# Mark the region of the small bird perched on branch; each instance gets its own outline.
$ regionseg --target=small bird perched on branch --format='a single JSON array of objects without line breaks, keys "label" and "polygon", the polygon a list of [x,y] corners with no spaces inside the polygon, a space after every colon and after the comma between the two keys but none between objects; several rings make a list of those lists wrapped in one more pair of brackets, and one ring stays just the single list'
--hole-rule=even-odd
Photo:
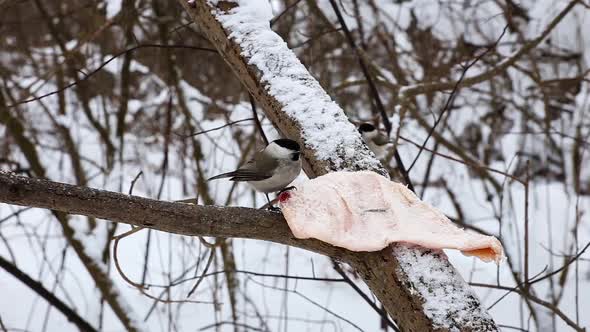
[{"label": "small bird perched on branch", "polygon": [[251,185],[255,190],[265,194],[270,206],[270,200],[267,193],[280,191],[292,182],[299,174],[301,170],[302,164],[300,156],[300,146],[296,141],[289,139],[277,139],[268,144],[265,148],[255,153],[252,159],[236,170],[231,172],[221,174],[208,179],[208,181],[223,178],[230,178],[230,181],[244,181]]},{"label": "small bird perched on branch", "polygon": [[392,142],[386,134],[379,130],[373,125],[369,123],[363,123],[359,125],[358,129],[363,139],[368,146],[371,151],[380,159],[384,158],[388,148],[388,144]]}]

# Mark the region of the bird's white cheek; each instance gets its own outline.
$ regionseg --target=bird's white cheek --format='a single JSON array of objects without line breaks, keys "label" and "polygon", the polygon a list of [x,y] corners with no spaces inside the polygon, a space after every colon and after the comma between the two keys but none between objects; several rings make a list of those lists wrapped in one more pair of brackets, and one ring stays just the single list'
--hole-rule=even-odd
[{"label": "bird's white cheek", "polygon": [[375,132],[364,132],[366,133],[362,133],[362,138],[363,138],[366,143],[367,141],[367,143],[371,141],[376,137],[377,133]]},{"label": "bird's white cheek", "polygon": [[380,159],[384,158],[387,150],[386,146],[379,146],[369,141],[367,144],[370,150],[375,154],[378,159]]},{"label": "bird's white cheek", "polygon": [[268,155],[273,157],[277,159],[289,159],[291,155],[294,151],[287,149],[275,144],[270,144],[265,150],[265,151]]}]

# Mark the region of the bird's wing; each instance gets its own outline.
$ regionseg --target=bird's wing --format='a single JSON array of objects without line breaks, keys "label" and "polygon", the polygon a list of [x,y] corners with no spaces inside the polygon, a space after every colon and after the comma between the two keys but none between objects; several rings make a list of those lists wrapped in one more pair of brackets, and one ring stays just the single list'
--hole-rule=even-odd
[{"label": "bird's wing", "polygon": [[263,150],[256,152],[252,160],[245,164],[239,169],[256,169],[258,172],[272,174],[274,170],[276,170],[279,166],[279,160],[269,155],[268,151]]},{"label": "bird's wing", "polygon": [[381,146],[390,143],[390,141],[388,137],[385,135],[383,134],[379,134],[373,138],[373,141],[376,145]]},{"label": "bird's wing", "polygon": [[213,177],[207,180],[213,180],[223,178],[230,178],[230,181],[260,181],[272,177],[272,171],[278,166],[278,162],[276,159],[268,158],[262,158],[263,151],[255,152],[254,158],[249,161],[237,170],[230,172],[221,174]]},{"label": "bird's wing", "polygon": [[239,169],[234,172],[233,172],[232,176],[231,181],[261,181],[269,178],[272,177],[272,174],[258,172],[258,171],[243,169]]},{"label": "bird's wing", "polygon": [[264,180],[270,178],[273,174],[268,174],[257,172],[259,171],[244,169],[239,169],[232,172],[224,173],[213,177],[208,179],[208,181],[223,178],[230,178],[230,181],[259,181]]}]

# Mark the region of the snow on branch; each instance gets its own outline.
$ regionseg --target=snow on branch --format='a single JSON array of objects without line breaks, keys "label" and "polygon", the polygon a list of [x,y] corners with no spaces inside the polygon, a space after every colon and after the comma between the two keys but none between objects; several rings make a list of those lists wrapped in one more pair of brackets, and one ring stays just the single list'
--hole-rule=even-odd
[{"label": "snow on branch", "polygon": [[[237,2],[221,1],[198,1],[193,4],[198,8],[189,12],[216,46],[241,81],[246,86],[258,103],[262,105],[269,118],[282,134],[290,138],[297,140],[305,146],[304,154],[314,175],[320,175],[332,170],[373,170],[386,176],[385,171],[362,142],[360,136],[341,108],[327,94],[280,37],[270,29],[270,20],[273,14],[267,1],[239,1],[239,7]],[[215,11],[215,15],[210,14],[211,9]],[[181,1],[187,8],[191,6]],[[220,30],[220,22],[223,26],[224,30]]]},{"label": "snow on branch", "polygon": [[[282,134],[303,144],[307,175],[311,177],[342,170],[371,170],[387,176],[386,172],[374,156],[367,149],[356,130],[340,107],[336,105],[279,36],[271,30],[269,22],[273,14],[268,2],[261,0],[208,1],[204,0],[179,0],[191,17],[200,27],[251,94],[262,107],[275,126]],[[497,327],[474,293],[450,264],[442,252],[396,245],[378,252],[349,254],[348,262],[363,279],[398,324],[405,330],[428,331],[461,330],[496,331]]]}]

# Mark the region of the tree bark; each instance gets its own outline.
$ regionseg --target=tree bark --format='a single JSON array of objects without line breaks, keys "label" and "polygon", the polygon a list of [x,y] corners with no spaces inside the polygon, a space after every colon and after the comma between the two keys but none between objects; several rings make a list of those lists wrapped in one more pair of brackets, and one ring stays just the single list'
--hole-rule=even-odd
[{"label": "tree bark", "polygon": [[[445,331],[450,329],[435,326],[424,312],[421,303],[421,298],[412,279],[400,279],[409,264],[419,264],[420,259],[434,257],[439,263],[434,262],[443,277],[444,269],[452,268],[442,252],[419,248],[411,249],[399,243],[379,252],[353,252],[313,239],[305,240],[295,239],[281,213],[242,207],[203,206],[161,201],[91,188],[20,176],[7,172],[0,171],[0,202],[9,204],[49,209],[65,213],[80,215],[151,228],[156,230],[189,236],[202,236],[256,239],[292,246],[322,254],[351,265],[369,286],[403,331]],[[489,331],[496,330],[494,322],[481,308],[476,296],[472,296],[465,305],[470,322],[460,320],[465,313],[449,312],[449,321],[462,331]],[[458,275],[456,281],[440,278],[440,285],[426,285],[438,289],[448,289],[449,283],[459,295],[470,288]],[[452,300],[457,300],[453,294],[444,294]],[[401,261],[391,253],[406,257]],[[415,254],[415,258],[406,258],[407,254]],[[85,222],[79,219],[73,219],[69,222]],[[447,308],[441,306],[440,311],[445,312]],[[415,321],[405,321],[411,317]]]},{"label": "tree bark", "polygon": [[[242,83],[263,109],[276,128],[285,136],[299,141],[304,147],[305,172],[312,178],[332,171],[347,170],[372,170],[387,177],[387,172],[372,154],[367,158],[367,148],[353,127],[347,132],[323,142],[318,135],[329,126],[322,122],[324,113],[330,111],[334,127],[347,120],[343,111],[333,112],[330,98],[317,82],[305,69],[303,74],[300,63],[279,37],[259,22],[240,21],[245,18],[234,16],[240,10],[238,2],[229,1],[179,0],[194,22],[198,24]],[[290,243],[280,242],[298,246],[305,242],[308,249],[341,259],[349,263],[367,284],[402,330],[409,331],[445,331],[450,330],[473,331],[496,331],[497,327],[474,293],[448,261],[443,252],[400,246],[392,246],[379,252],[367,253],[353,253],[327,246],[321,246],[315,241],[295,241],[289,231],[283,230]],[[291,88],[306,92],[287,101],[285,97]],[[274,77],[290,83],[288,88],[273,83]],[[339,153],[326,155],[323,151],[333,149],[335,143]],[[294,112],[292,105],[310,105]],[[258,37],[264,33],[267,43],[259,43]],[[250,24],[249,28],[242,32],[239,24]],[[309,103],[310,98],[319,102],[313,104]],[[315,125],[309,120],[318,117]],[[268,239],[279,243],[278,238]]]}]

